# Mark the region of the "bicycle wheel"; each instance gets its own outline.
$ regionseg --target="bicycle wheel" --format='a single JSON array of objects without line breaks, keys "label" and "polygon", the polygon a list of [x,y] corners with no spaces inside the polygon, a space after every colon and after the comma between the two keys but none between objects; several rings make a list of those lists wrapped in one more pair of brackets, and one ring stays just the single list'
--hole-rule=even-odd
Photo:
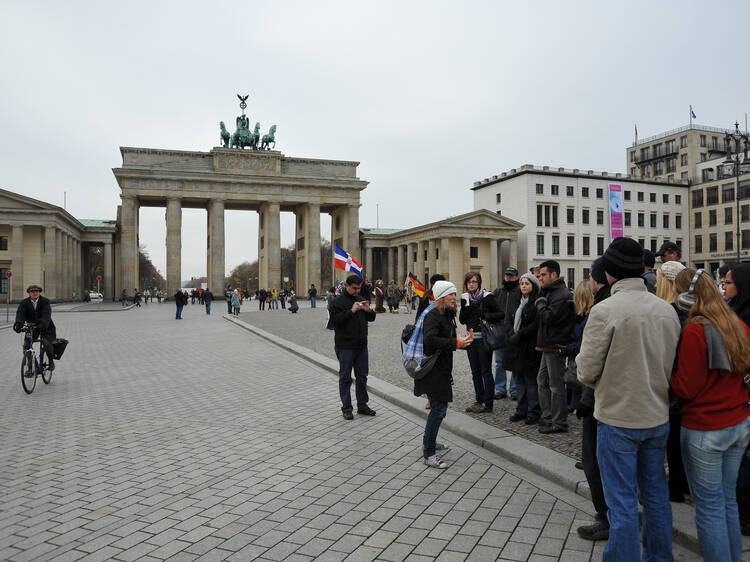
[{"label": "bicycle wheel", "polygon": [[31,394],[35,388],[37,372],[36,371],[31,350],[25,350],[21,366],[21,378],[23,389],[27,394]]},{"label": "bicycle wheel", "polygon": [[[47,369],[47,364],[49,363],[43,363],[42,366],[41,377],[43,381],[45,384],[49,384],[51,382],[52,376],[53,373]],[[46,359],[46,355],[45,353],[45,357]]]}]

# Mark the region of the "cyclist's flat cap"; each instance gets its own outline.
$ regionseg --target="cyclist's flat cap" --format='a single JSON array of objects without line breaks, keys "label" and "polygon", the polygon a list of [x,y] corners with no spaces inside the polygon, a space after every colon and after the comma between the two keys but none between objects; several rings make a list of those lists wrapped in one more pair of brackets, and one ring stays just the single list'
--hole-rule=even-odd
[{"label": "cyclist's flat cap", "polygon": [[37,291],[42,292],[43,290],[40,286],[33,284],[34,285],[30,285],[27,289],[27,293],[29,293],[32,291]]}]

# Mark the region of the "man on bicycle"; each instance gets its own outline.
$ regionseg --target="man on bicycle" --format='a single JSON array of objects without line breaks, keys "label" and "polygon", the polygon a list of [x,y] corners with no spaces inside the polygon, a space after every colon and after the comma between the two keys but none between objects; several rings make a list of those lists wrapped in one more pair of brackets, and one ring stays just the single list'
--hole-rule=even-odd
[{"label": "man on bicycle", "polygon": [[41,296],[42,288],[37,285],[32,285],[27,288],[28,297],[19,303],[13,328],[18,333],[22,332],[24,323],[28,322],[35,326],[32,335],[33,340],[40,338],[44,351],[48,359],[48,369],[51,373],[55,368],[53,343],[56,338],[56,328],[51,318],[51,308],[50,301],[46,298]]}]

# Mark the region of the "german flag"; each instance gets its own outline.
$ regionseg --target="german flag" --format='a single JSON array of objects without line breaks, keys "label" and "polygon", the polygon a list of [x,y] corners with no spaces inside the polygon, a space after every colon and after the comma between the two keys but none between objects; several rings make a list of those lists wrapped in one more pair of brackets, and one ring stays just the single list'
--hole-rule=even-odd
[{"label": "german flag", "polygon": [[420,283],[414,275],[410,272],[408,275],[408,279],[412,282],[412,287],[415,294],[422,299],[426,291],[425,287]]}]

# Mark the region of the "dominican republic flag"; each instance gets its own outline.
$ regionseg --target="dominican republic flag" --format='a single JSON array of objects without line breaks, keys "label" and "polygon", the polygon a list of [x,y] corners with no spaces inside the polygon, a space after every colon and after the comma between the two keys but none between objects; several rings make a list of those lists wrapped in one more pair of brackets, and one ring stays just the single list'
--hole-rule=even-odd
[{"label": "dominican republic flag", "polygon": [[362,278],[362,272],[363,266],[346,251],[335,244],[335,268],[351,272]]}]

